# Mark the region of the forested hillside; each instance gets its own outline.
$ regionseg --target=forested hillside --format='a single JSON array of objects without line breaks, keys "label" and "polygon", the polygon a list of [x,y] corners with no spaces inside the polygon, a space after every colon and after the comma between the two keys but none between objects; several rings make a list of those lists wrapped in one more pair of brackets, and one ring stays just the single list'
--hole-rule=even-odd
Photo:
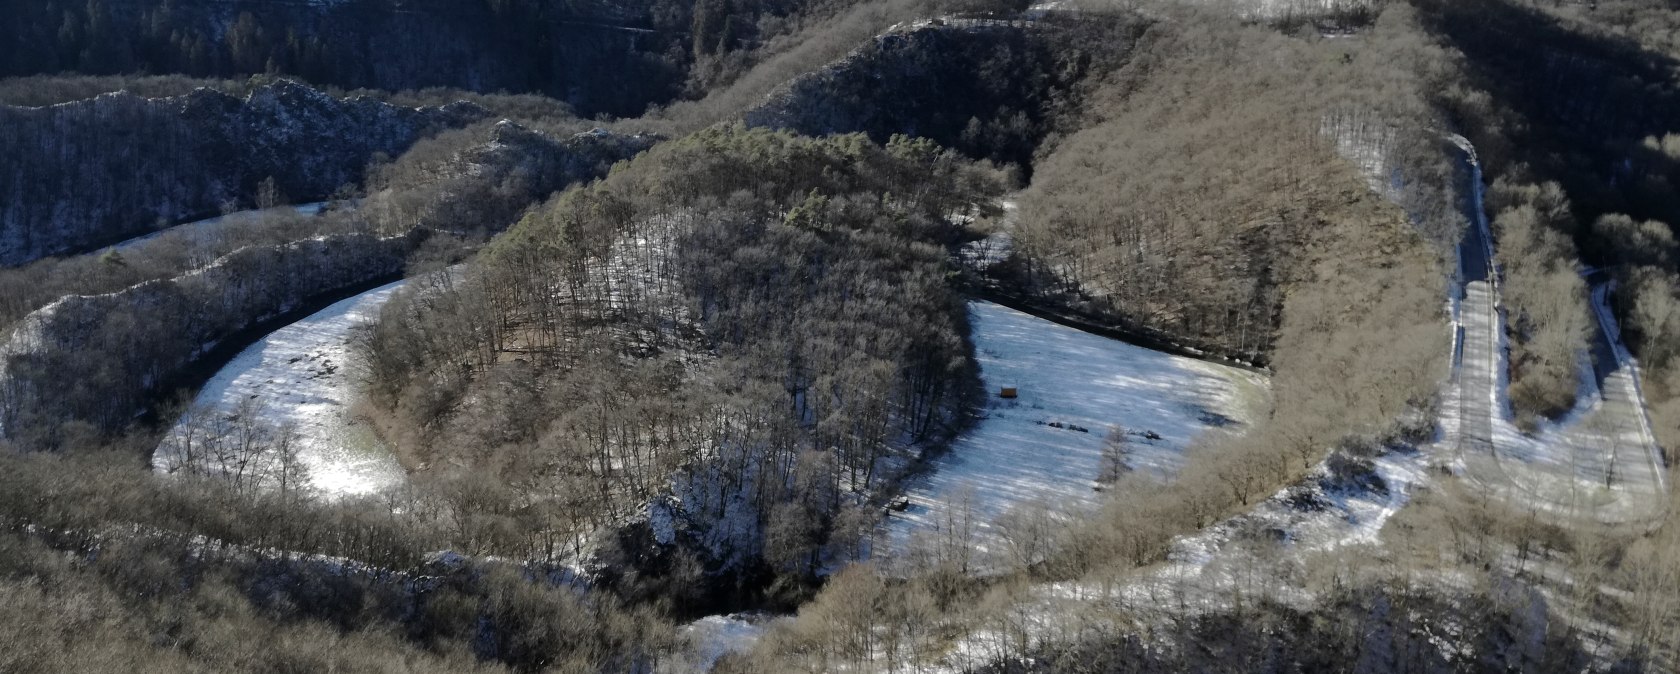
[{"label": "forested hillside", "polygon": [[316,200],[353,191],[370,159],[399,155],[422,137],[484,119],[490,113],[468,102],[433,108],[405,108],[365,99],[336,99],[294,82],[284,80],[252,90],[243,100],[204,88],[176,97],[147,99],[121,92],[86,100],[42,107],[0,106],[0,143],[9,149],[0,158],[0,194],[9,195],[0,206],[0,265],[17,265],[51,255],[78,253],[181,222],[231,210]]},{"label": "forested hillside", "polygon": [[680,2],[661,7],[646,3],[557,5],[538,2],[392,2],[385,0],[310,3],[220,2],[201,0],[98,0],[94,2],[46,1],[17,4],[0,36],[0,75],[26,75],[72,71],[90,74],[175,73],[198,77],[239,77],[255,74],[283,74],[329,85],[397,90],[442,86],[485,92],[540,92],[565,101],[584,113],[636,114],[650,102],[667,99],[680,88],[687,59],[683,43],[688,8]]},{"label": "forested hillside", "polygon": [[1666,443],[1680,442],[1680,137],[1674,119],[1680,11],[1650,0],[1539,3],[1497,0],[645,0],[553,3],[534,0],[33,0],[0,21],[0,102],[0,609],[0,671],[707,672],[1670,672],[1680,659],[1680,532]]},{"label": "forested hillside", "polygon": [[1094,71],[1117,67],[1134,41],[1126,26],[1087,27],[1069,23],[1052,30],[1034,29],[1022,24],[928,25],[886,34],[864,45],[839,62],[793,80],[743,116],[748,125],[787,129],[810,135],[863,132],[879,143],[898,133],[924,137],[978,158],[1029,168],[1041,141],[1076,108],[1078,86]]},{"label": "forested hillside", "polygon": [[[942,247],[960,233],[948,214],[979,214],[1000,187],[993,176],[929,142],[897,138],[881,147],[858,135],[819,140],[728,125],[663,144],[589,188],[570,191],[535,211],[487,249],[469,274],[414,288],[391,303],[365,343],[374,402],[389,411],[385,424],[411,466],[430,466],[437,479],[508,505],[565,495],[510,529],[485,529],[480,546],[558,561],[581,551],[605,564],[608,577],[656,574],[691,563],[709,573],[785,575],[795,588],[813,575],[825,549],[855,545],[873,493],[892,481],[920,451],[961,429],[966,401],[976,395],[961,304],[948,285]],[[636,522],[617,542],[626,549],[588,550],[591,539]]]},{"label": "forested hillside", "polygon": [[[96,75],[151,73],[237,79],[260,74],[295,76],[320,85],[391,90],[444,87],[481,92],[537,93],[563,101],[583,115],[637,116],[649,107],[727,84],[753,66],[761,50],[786,47],[778,43],[824,19],[853,10],[847,4],[798,0],[741,2],[722,0],[652,0],[552,3],[529,0],[431,0],[400,2],[393,0],[294,3],[200,0],[44,0],[17,5],[0,35],[0,77],[73,72]],[[1011,3],[945,3],[966,10],[1019,7]],[[931,3],[898,3],[914,14],[938,13]]]}]

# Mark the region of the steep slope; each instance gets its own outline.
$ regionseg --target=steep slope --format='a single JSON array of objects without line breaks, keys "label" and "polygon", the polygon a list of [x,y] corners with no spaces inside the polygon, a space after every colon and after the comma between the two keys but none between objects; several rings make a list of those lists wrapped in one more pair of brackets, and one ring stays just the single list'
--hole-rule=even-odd
[{"label": "steep slope", "polygon": [[425,135],[480,120],[488,114],[470,103],[412,110],[361,98],[339,100],[295,82],[285,81],[257,89],[244,101],[206,88],[178,97],[146,99],[120,92],[78,102],[39,108],[0,106],[0,265],[16,265],[51,255],[84,251],[151,231],[160,223],[169,224],[212,214],[228,202],[244,204],[254,201],[264,181],[270,181],[269,198],[313,199],[327,196],[346,184],[360,181],[364,167],[376,155],[396,156]]},{"label": "steep slope", "polygon": [[743,116],[749,126],[785,129],[808,135],[861,132],[882,143],[895,133],[928,138],[971,156],[1028,165],[1058,114],[1069,104],[1072,91],[1084,78],[1122,58],[1131,46],[1126,42],[1088,40],[1089,25],[1018,21],[982,22],[952,19],[899,26],[863,44],[841,60],[792,80]]},{"label": "steep slope", "polygon": [[675,93],[683,78],[685,35],[689,2],[663,3],[660,11],[646,1],[549,3],[533,1],[379,0],[280,2],[257,0],[50,0],[9,4],[6,24],[0,27],[0,76],[71,72],[100,75],[143,72],[238,78],[252,75],[281,74],[339,87],[397,90],[442,86],[484,92],[538,92],[570,102],[583,114],[631,115]]}]

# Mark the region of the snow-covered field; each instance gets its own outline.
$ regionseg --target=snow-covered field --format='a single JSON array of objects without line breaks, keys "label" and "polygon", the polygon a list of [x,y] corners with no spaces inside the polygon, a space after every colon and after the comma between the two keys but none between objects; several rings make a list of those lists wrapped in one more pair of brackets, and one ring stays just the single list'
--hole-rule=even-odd
[{"label": "snow-covered field", "polygon": [[[935,462],[926,475],[908,486],[909,507],[888,519],[886,541],[899,550],[915,535],[933,533],[952,503],[966,502],[977,525],[980,553],[997,548],[991,522],[1015,505],[1036,500],[1076,509],[1092,507],[1098,500],[1097,484],[1105,435],[1112,425],[1126,429],[1132,468],[1162,477],[1172,477],[1183,464],[1185,448],[1203,433],[1241,432],[1264,404],[1268,386],[1261,376],[1244,370],[1158,352],[1070,328],[989,302],[970,303],[973,338],[989,400],[981,421]],[[997,396],[1001,387],[1017,387],[1019,397],[1010,401]]]},{"label": "snow-covered field", "polygon": [[[272,333],[243,351],[207,383],[195,399],[195,407],[223,415],[254,402],[262,420],[277,427],[290,424],[298,434],[299,454],[312,487],[324,498],[369,494],[401,483],[406,475],[393,455],[378,444],[370,430],[353,420],[347,411],[355,390],[349,340],[353,326],[376,319],[380,308],[404,282],[398,281],[333,304],[319,312]],[[167,473],[179,468],[183,458],[167,438],[153,457],[154,469]],[[183,430],[179,424],[171,437]]]}]

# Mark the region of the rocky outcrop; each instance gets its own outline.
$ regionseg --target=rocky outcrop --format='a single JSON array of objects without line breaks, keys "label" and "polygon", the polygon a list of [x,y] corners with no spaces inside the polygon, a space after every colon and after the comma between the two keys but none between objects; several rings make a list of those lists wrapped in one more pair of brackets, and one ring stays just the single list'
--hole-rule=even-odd
[{"label": "rocky outcrop", "polygon": [[371,157],[399,155],[416,141],[441,129],[463,126],[486,117],[489,113],[466,102],[435,108],[403,108],[364,98],[338,99],[298,83],[283,81],[255,90],[244,100],[205,88],[177,97],[145,99],[121,91],[78,102],[38,108],[0,106],[0,265],[16,265],[51,255],[83,252],[171,224],[217,213],[225,203],[249,204],[268,179],[282,196],[295,200],[315,200],[331,194],[345,184],[359,182]]}]

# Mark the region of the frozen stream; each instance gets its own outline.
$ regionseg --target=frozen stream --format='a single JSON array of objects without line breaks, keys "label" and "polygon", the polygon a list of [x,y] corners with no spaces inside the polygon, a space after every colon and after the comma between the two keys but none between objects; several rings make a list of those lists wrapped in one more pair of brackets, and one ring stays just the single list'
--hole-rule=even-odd
[{"label": "frozen stream", "polygon": [[[310,316],[267,335],[241,352],[203,387],[193,403],[199,414],[223,415],[223,421],[230,419],[243,405],[268,424],[293,427],[299,447],[298,457],[306,469],[309,484],[324,498],[364,495],[403,483],[406,474],[393,455],[376,441],[370,429],[352,419],[348,410],[354,394],[355,368],[351,366],[350,338],[353,326],[376,319],[381,307],[405,281],[397,281],[338,302]],[[175,426],[154,455],[153,467],[160,472],[175,472],[183,462],[180,437],[207,422],[187,415]]]}]

